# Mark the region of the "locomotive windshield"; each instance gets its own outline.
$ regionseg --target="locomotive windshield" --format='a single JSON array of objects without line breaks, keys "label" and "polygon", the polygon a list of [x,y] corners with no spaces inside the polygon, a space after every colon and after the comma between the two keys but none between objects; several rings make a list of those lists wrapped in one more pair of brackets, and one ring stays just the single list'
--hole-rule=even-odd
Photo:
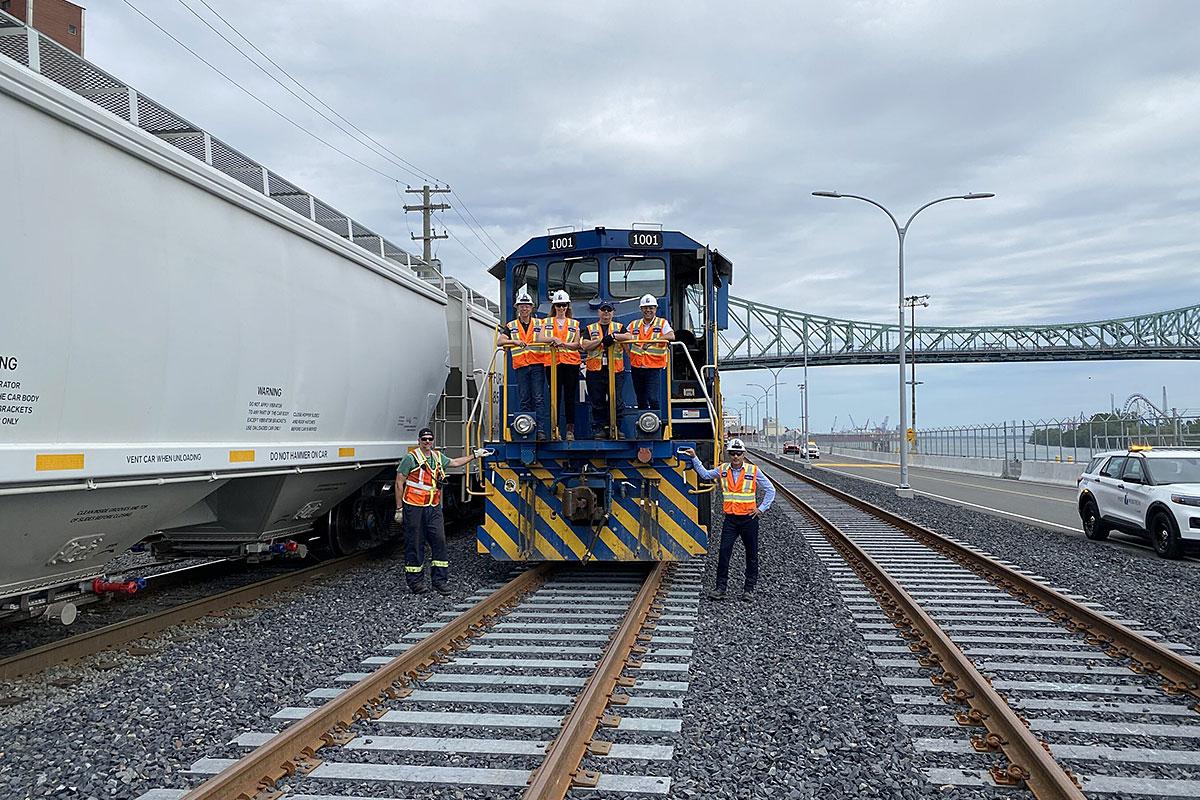
[{"label": "locomotive windshield", "polygon": [[573,301],[588,301],[599,295],[599,261],[594,258],[575,258],[553,261],[548,265],[547,280],[547,293],[548,297],[558,290],[566,290]]},{"label": "locomotive windshield", "polygon": [[610,260],[609,271],[609,293],[615,299],[626,299],[640,297],[648,293],[657,297],[666,295],[666,264],[662,258],[654,257],[647,258],[615,257]]}]

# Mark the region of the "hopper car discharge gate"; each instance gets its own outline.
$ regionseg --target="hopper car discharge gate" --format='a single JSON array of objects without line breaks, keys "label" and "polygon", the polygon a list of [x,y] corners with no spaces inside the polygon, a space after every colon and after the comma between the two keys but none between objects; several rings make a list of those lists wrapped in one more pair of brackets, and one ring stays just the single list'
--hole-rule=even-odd
[{"label": "hopper car discharge gate", "polygon": [[[231,555],[255,559],[302,553],[309,543],[344,552],[389,532],[394,501],[394,467],[430,421],[450,449],[466,442],[464,411],[477,399],[496,324],[498,306],[216,138],[198,126],[0,11],[0,113],[17,148],[7,163],[6,188],[22,201],[0,217],[9,308],[21,311],[0,316],[0,392],[27,395],[28,413],[0,411],[0,617],[0,621],[43,615],[66,619],[96,591],[128,590],[138,575],[106,575],[108,561],[141,541],[163,555]],[[444,495],[473,502],[460,475]],[[82,356],[103,351],[115,356],[103,361]]]},{"label": "hopper car discharge gate", "polygon": [[[535,318],[551,313],[550,295],[561,288],[571,294],[571,314],[583,330],[597,319],[602,301],[614,305],[614,320],[627,326],[641,316],[638,299],[651,293],[658,301],[656,316],[669,321],[677,339],[665,347],[665,367],[657,371],[659,407],[637,410],[633,388],[626,379],[618,413],[617,370],[603,369],[609,384],[607,418],[616,437],[598,438],[587,403],[580,403],[572,420],[560,419],[557,381],[547,382],[548,430],[539,430],[534,414],[520,408],[513,365],[505,349],[497,350],[484,375],[483,390],[472,411],[468,433],[472,443],[493,452],[472,469],[468,491],[483,498],[486,513],[477,535],[478,550],[500,560],[629,561],[682,560],[706,553],[713,485],[700,483],[676,451],[692,445],[705,460],[723,448],[716,332],[725,327],[732,266],[722,255],[675,231],[598,229],[536,237],[490,270],[500,280],[503,303],[512,308],[518,289],[524,288],[536,301]],[[623,346],[608,347],[607,364],[626,361]],[[569,421],[577,432],[573,441],[562,436]],[[550,347],[550,369],[558,367],[558,350]],[[578,399],[585,397],[581,379]]]}]

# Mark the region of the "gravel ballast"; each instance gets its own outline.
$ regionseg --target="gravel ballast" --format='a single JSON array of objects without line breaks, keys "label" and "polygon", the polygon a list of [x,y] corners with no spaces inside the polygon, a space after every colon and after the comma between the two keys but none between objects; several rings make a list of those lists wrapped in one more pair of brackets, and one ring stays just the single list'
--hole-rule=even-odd
[{"label": "gravel ballast", "polygon": [[[459,602],[502,573],[491,561],[476,556],[474,536],[467,534],[449,538],[453,594],[444,598],[432,592],[415,598],[405,589],[402,548],[352,571],[256,605],[251,615],[232,614],[173,629],[152,644],[162,650],[150,656],[103,655],[74,666],[56,667],[41,675],[0,684],[0,695],[24,696],[25,702],[0,710],[0,797],[134,798],[153,787],[190,787],[195,781],[178,774],[198,759],[212,754],[243,732],[262,728],[267,718],[283,707],[307,705],[303,695],[315,687],[329,685],[338,674],[361,669],[360,661]],[[97,671],[92,664],[116,661],[114,668]],[[58,679],[80,681],[61,688],[50,683]]]},{"label": "gravel ballast", "polygon": [[[736,546],[731,567],[729,600],[701,602],[681,733],[671,765],[672,798],[783,798],[790,800],[825,798],[966,798],[998,796],[996,792],[939,787],[926,782],[922,770],[927,764],[912,746],[912,733],[898,723],[890,692],[879,679],[871,657],[827,571],[802,535],[807,522],[780,497],[760,523],[760,578],[754,602],[739,601],[744,565],[741,544]],[[705,586],[715,584],[720,518],[713,523]]]},{"label": "gravel ballast", "polygon": [[1200,630],[1196,610],[1197,587],[1200,582],[1200,563],[1160,559],[1152,550],[1088,540],[1081,534],[1050,530],[984,514],[917,494],[913,499],[899,499],[892,488],[819,469],[813,471],[813,477],[926,527],[982,549],[995,556],[1049,579],[1051,584],[1105,605],[1109,610],[1130,619],[1134,619],[1163,634],[1165,640],[1185,643],[1200,652]]},{"label": "gravel ballast", "polygon": [[[451,538],[454,596],[411,596],[404,588],[401,558],[377,560],[338,578],[265,604],[248,616],[232,615],[180,628],[159,640],[160,654],[123,658],[114,669],[98,671],[86,665],[54,669],[40,678],[0,685],[0,694],[23,694],[27,701],[4,710],[0,728],[0,797],[134,798],[150,788],[192,786],[197,779],[179,774],[199,758],[237,754],[225,744],[246,731],[276,729],[268,718],[283,707],[310,705],[304,696],[314,688],[334,685],[337,674],[362,670],[361,661],[429,621],[502,575],[500,567],[477,555],[470,535]],[[729,600],[700,602],[683,710],[638,715],[682,718],[682,733],[651,740],[676,747],[673,761],[648,768],[645,762],[604,762],[605,771],[665,774],[672,778],[671,798],[996,798],[997,792],[940,787],[927,782],[922,770],[933,763],[913,749],[912,733],[896,721],[898,711],[823,564],[802,536],[807,523],[780,498],[761,523],[762,570],[755,601],[739,601],[744,560],[740,546],[734,551]],[[322,790],[366,789],[365,794],[427,798],[501,797],[509,794],[481,787],[353,786],[323,781]],[[718,515],[705,574],[706,587],[714,584],[720,523]],[[82,678],[77,685],[60,688],[46,683],[56,677]],[[487,736],[486,729],[456,735]]]}]

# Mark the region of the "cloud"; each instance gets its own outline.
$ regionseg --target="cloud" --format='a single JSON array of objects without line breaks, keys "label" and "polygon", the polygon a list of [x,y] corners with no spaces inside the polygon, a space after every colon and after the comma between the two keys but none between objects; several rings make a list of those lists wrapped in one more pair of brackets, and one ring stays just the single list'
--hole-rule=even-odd
[{"label": "cloud", "polygon": [[[969,191],[996,191],[991,201],[945,203],[921,213],[907,237],[907,292],[933,295],[920,321],[940,325],[1005,324],[1114,317],[1188,304],[1200,297],[1196,222],[1200,209],[1200,61],[1193,43],[1200,7],[1192,3],[1036,2],[949,4],[937,2],[759,3],[741,11],[717,2],[553,4],[496,3],[291,2],[285,7],[210,0],[233,24],[335,108],[396,152],[454,187],[502,250],[510,251],[553,224],[618,225],[654,220],[717,247],[735,261],[735,293],[828,316],[890,322],[896,307],[896,235],[885,215],[859,202],[813,199],[812,189],[865,193],[896,210],[901,219],[930,198]],[[350,162],[254,103],[118,3],[89,8],[88,54],[94,61],[364,223],[403,243],[418,221],[403,214],[400,186]],[[177,4],[140,2],[142,8],[261,98],[344,150],[407,183],[419,179],[349,140],[259,73]],[[1056,386],[1053,365],[1034,369],[938,367],[938,375],[967,376],[976,401],[947,403],[944,412],[1010,416],[1039,386]],[[483,271],[497,256],[450,212],[443,220],[473,255],[453,240],[438,245],[448,270],[489,293],[495,282]],[[893,404],[894,369],[822,372],[830,396],[857,395],[883,415]],[[1179,375],[1162,365],[1105,365],[1106,383],[1116,386]],[[1031,391],[1016,397],[1005,374],[1029,376]]]}]

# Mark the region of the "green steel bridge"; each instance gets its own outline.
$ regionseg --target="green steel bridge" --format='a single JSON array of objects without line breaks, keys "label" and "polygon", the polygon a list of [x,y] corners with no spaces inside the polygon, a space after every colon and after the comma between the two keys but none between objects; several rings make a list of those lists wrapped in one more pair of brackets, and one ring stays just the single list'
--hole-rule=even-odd
[{"label": "green steel bridge", "polygon": [[[1168,311],[1093,322],[979,327],[920,327],[906,331],[907,349],[919,363],[961,363],[1143,359],[1200,359],[1200,304]],[[809,314],[731,297],[729,327],[720,336],[722,370],[790,367],[803,365],[806,353],[809,366],[891,364],[898,362],[898,325],[846,320]]]}]

